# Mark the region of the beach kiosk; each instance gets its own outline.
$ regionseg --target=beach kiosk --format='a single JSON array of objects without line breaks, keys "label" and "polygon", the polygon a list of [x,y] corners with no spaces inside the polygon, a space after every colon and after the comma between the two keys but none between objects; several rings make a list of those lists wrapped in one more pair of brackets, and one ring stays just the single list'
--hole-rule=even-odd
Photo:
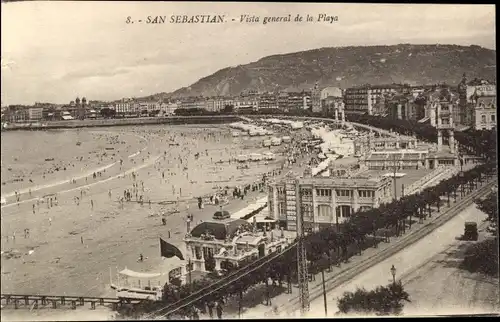
[{"label": "beach kiosk", "polygon": [[176,257],[163,259],[160,268],[160,272],[142,272],[136,271],[126,268],[117,272],[114,282],[112,279],[110,270],[110,276],[111,282],[110,287],[115,290],[117,298],[122,299],[145,300],[158,301],[162,300],[164,286],[177,282],[185,284],[186,268],[185,260],[181,260]]}]

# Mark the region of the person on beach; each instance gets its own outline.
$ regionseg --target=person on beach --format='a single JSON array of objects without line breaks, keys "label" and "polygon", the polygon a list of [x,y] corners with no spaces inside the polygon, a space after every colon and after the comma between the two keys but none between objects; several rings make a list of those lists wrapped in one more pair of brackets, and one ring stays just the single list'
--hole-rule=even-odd
[{"label": "person on beach", "polygon": [[35,214],[35,204],[31,205],[33,206],[32,209],[33,214]]},{"label": "person on beach", "polygon": [[92,211],[94,207],[94,203],[92,199],[91,200],[91,207]]}]

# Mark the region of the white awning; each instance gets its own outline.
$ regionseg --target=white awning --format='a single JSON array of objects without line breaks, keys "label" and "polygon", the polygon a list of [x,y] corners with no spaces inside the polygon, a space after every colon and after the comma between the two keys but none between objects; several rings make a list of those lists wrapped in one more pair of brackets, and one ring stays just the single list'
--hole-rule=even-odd
[{"label": "white awning", "polygon": [[149,273],[137,272],[127,269],[125,269],[121,271],[120,270],[119,274],[124,275],[131,277],[138,278],[144,278],[148,279],[155,278],[162,276],[162,274],[160,273]]},{"label": "white awning", "polygon": [[387,173],[382,176],[384,177],[392,177],[396,176],[394,177],[398,178],[402,177],[406,175],[406,173]]},{"label": "white awning", "polygon": [[72,120],[75,119],[71,116],[67,115],[62,115],[63,120]]}]

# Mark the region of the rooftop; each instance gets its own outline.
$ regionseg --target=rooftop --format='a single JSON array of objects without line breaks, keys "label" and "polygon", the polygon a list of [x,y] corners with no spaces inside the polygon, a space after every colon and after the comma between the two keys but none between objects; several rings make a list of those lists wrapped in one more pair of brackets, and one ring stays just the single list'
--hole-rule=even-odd
[{"label": "rooftop", "polygon": [[222,220],[211,220],[202,222],[192,229],[190,233],[192,237],[196,238],[200,238],[202,235],[207,234],[213,235],[215,239],[220,240],[224,240],[233,237],[240,227],[241,226],[245,227],[249,230],[251,226],[246,220],[229,218]]},{"label": "rooftop", "polygon": [[326,185],[338,187],[346,186],[347,187],[376,187],[381,186],[384,181],[386,181],[386,178],[365,175],[363,172],[363,175],[360,174],[354,177],[349,178],[329,177],[325,177],[303,178],[299,179],[299,183],[303,184]]}]

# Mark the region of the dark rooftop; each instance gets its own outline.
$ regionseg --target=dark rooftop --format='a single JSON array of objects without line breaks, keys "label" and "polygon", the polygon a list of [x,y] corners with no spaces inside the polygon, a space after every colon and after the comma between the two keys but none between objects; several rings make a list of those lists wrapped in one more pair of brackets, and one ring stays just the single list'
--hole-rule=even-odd
[{"label": "dark rooftop", "polygon": [[208,233],[214,236],[218,240],[224,240],[228,237],[233,236],[240,226],[244,226],[249,228],[251,225],[247,221],[240,219],[235,219],[230,218],[223,220],[217,220],[205,221],[199,224],[191,230],[191,236],[197,238],[201,237],[202,234]]}]

